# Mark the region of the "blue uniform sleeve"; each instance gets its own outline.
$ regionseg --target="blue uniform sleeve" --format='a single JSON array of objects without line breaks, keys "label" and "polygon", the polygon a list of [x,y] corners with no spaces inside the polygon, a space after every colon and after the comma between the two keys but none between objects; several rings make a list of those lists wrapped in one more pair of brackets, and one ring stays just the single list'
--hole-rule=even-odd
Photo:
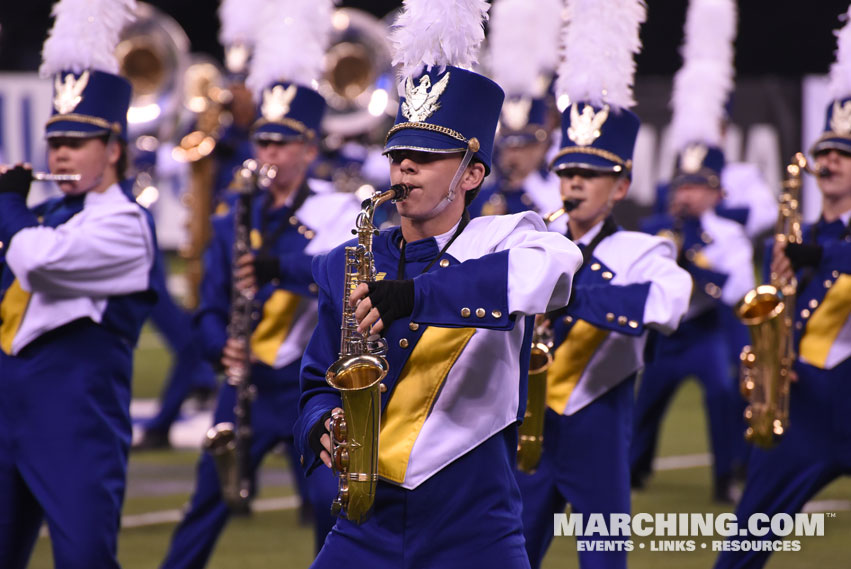
[{"label": "blue uniform sleeve", "polygon": [[227,325],[229,317],[231,292],[231,267],[229,251],[219,228],[223,228],[223,224],[216,220],[213,225],[213,236],[203,258],[204,276],[201,284],[199,309],[196,315],[196,322],[198,337],[205,358],[218,366],[227,337]]},{"label": "blue uniform sleeve", "polygon": [[312,287],[314,280],[312,272],[312,265],[313,257],[301,251],[282,254],[278,257],[281,276],[280,288],[286,289],[306,297],[316,297],[316,292],[315,287]]},{"label": "blue uniform sleeve", "polygon": [[685,261],[682,266],[686,270],[691,274],[695,282],[697,288],[703,289],[707,284],[714,284],[719,290],[723,289],[729,275],[706,268],[699,267],[694,263],[690,261]]},{"label": "blue uniform sleeve", "polygon": [[578,285],[574,287],[573,295],[567,308],[567,313],[575,318],[584,320],[597,327],[632,336],[639,336],[645,331],[644,315],[646,302],[651,286],[649,282],[624,285],[599,284],[589,285]]},{"label": "blue uniform sleeve", "polygon": [[35,214],[27,208],[25,198],[15,193],[4,193],[0,195],[0,241],[7,246],[12,237],[19,231],[27,227],[33,227],[38,225],[38,220]]},{"label": "blue uniform sleeve", "polygon": [[410,320],[423,324],[444,327],[474,327],[498,330],[511,330],[514,326],[514,318],[509,314],[508,297],[508,269],[509,251],[505,250],[473,259],[432,272],[425,273],[414,278],[415,291],[414,307]]},{"label": "blue uniform sleeve", "polygon": [[302,458],[302,463],[308,474],[322,463],[313,451],[309,443],[309,435],[312,427],[329,411],[342,405],[338,391],[329,386],[325,380],[325,372],[338,358],[339,352],[341,316],[335,308],[328,276],[328,255],[318,255],[313,262],[313,274],[319,289],[318,302],[318,323],[304,353],[300,375],[301,395],[299,403],[299,415],[294,428],[297,448]]}]

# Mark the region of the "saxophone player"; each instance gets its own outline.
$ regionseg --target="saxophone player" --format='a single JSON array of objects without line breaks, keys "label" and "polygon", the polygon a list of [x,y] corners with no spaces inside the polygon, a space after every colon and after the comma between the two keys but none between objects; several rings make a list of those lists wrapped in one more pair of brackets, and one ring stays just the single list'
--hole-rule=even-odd
[{"label": "saxophone player", "polygon": [[[54,6],[55,23],[44,46],[41,74],[53,82],[52,114],[45,127],[51,173],[77,176],[77,180],[58,183],[61,196],[29,209],[25,203],[34,174],[23,165],[0,173],[0,238],[6,256],[0,268],[0,500],[0,567],[25,568],[43,520],[49,525],[55,566],[117,568],[117,537],[126,481],[128,451],[132,431],[129,412],[133,346],[156,298],[152,285],[161,269],[156,258],[156,243],[152,217],[120,186],[126,165],[127,113],[131,96],[131,84],[117,75],[118,66],[112,51],[120,29],[133,16],[124,2],[82,5],[63,1]],[[68,32],[82,29],[94,40],[84,43]]]},{"label": "saxophone player", "polygon": [[[792,331],[796,358],[793,369],[797,380],[791,384],[789,395],[789,424],[778,444],[770,449],[754,448],[751,454],[745,487],[736,512],[737,520],[746,520],[753,513],[775,514],[800,512],[805,503],[839,476],[851,474],[851,429],[847,419],[851,413],[851,391],[847,382],[851,374],[851,238],[851,134],[845,106],[851,99],[847,70],[843,69],[842,52],[838,51],[840,59],[831,69],[830,96],[823,133],[810,150],[822,202],[821,215],[816,223],[803,226],[802,242],[785,244],[776,239],[772,247],[771,263],[764,276],[766,282],[776,275],[781,281],[794,276],[797,281],[797,294]],[[721,569],[737,567],[758,568],[767,562],[771,550],[761,551],[722,551],[714,567]],[[851,24],[846,23],[838,34],[840,42],[847,42],[851,33]],[[772,532],[760,539],[773,540],[778,539]]]},{"label": "saxophone player", "polygon": [[[263,457],[282,441],[286,443],[303,504],[314,504],[314,526],[317,550],[333,522],[328,509],[336,491],[336,482],[328,471],[305,481],[292,445],[299,389],[298,375],[303,351],[317,318],[316,290],[310,268],[314,256],[348,239],[359,208],[353,195],[319,191],[306,173],[317,155],[321,121],[326,105],[323,97],[309,86],[313,74],[320,73],[323,48],[315,45],[316,61],[287,59],[283,54],[298,54],[298,42],[320,41],[321,29],[307,39],[292,30],[320,20],[330,27],[330,2],[309,1],[300,4],[272,2],[264,10],[254,60],[247,82],[259,101],[252,133],[256,161],[277,170],[266,191],[257,190],[252,201],[249,232],[252,251],[233,258],[235,227],[233,211],[213,218],[213,236],[204,258],[205,271],[197,323],[207,357],[230,371],[250,361],[250,383],[256,394],[250,409],[252,435],[247,476],[253,481]],[[219,475],[213,458],[205,452],[200,459],[196,486],[188,512],[175,531],[162,568],[199,567],[205,565],[231,513],[222,496]],[[252,330],[228,329],[232,287],[250,291],[259,318]],[[219,395],[213,423],[234,422],[237,388],[224,384]]]},{"label": "saxophone player", "polygon": [[[478,566],[528,568],[520,518],[520,499],[513,473],[517,439],[517,422],[523,415],[525,377],[528,370],[532,316],[567,304],[573,273],[581,261],[577,247],[562,236],[547,232],[537,213],[470,218],[464,212],[491,167],[491,152],[503,95],[499,86],[482,76],[457,66],[474,62],[454,59],[458,54],[475,54],[482,37],[481,25],[487,7],[456,2],[426,3],[408,0],[399,18],[395,40],[397,61],[401,62],[405,96],[385,144],[393,184],[406,184],[409,196],[396,204],[402,224],[375,234],[372,253],[378,278],[372,285],[360,284],[351,296],[360,334],[382,334],[386,340],[387,369],[378,450],[378,479],[373,514],[359,525],[340,517],[312,567],[323,568],[343,564],[381,568],[410,567],[451,569]],[[329,415],[341,404],[339,393],[326,384],[326,370],[335,362],[340,345],[345,249],[340,247],[316,260],[313,273],[319,288],[319,321],[304,357],[298,434],[307,469],[330,467]],[[438,16],[465,31],[441,44]],[[425,70],[422,61],[434,63]]]},{"label": "saxophone player", "polygon": [[[523,500],[523,522],[527,550],[532,568],[539,567],[553,537],[553,514],[563,512],[568,501],[575,513],[608,515],[630,512],[629,441],[631,437],[635,376],[643,364],[643,351],[648,329],[672,333],[687,309],[691,285],[690,275],[676,264],[676,248],[669,239],[620,229],[612,214],[613,206],[626,196],[630,185],[633,149],[639,128],[639,118],[628,109],[629,93],[611,91],[603,101],[589,102],[595,94],[572,81],[572,75],[563,66],[556,83],[557,92],[575,102],[563,111],[561,147],[549,167],[560,178],[561,200],[575,204],[568,214],[550,223],[550,231],[565,232],[582,249],[583,265],[575,276],[570,304],[548,315],[554,331],[554,358],[547,375],[547,404],[542,458],[534,475],[515,471]],[[627,550],[601,552],[580,550],[579,567],[626,567]],[[593,140],[582,139],[583,116],[606,114]],[[567,44],[567,60],[581,69],[586,47],[575,42]],[[607,25],[571,19],[568,26]],[[636,38],[640,22],[634,22]],[[607,35],[603,28],[596,33]]]}]

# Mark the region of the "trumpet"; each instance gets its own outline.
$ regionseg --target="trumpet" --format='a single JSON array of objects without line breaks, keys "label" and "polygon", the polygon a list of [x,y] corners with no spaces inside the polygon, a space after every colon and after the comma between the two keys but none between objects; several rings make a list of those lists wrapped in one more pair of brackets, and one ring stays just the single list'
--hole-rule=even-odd
[{"label": "trumpet", "polygon": [[33,180],[38,181],[66,182],[81,181],[81,174],[56,174],[41,172],[33,172]]},{"label": "trumpet", "polygon": [[561,217],[565,214],[570,212],[577,208],[584,200],[582,199],[564,199],[562,207],[548,214],[543,217],[544,222],[548,225]]}]

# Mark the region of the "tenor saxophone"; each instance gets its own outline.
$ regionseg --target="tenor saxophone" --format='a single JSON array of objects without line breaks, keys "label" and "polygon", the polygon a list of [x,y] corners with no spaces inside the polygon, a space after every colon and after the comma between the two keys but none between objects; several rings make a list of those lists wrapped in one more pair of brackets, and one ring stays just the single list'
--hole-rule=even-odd
[{"label": "tenor saxophone", "polygon": [[385,340],[365,337],[358,332],[354,308],[349,305],[351,294],[360,283],[369,283],[375,281],[375,269],[372,248],[372,239],[378,233],[373,221],[375,210],[386,201],[401,201],[407,197],[409,190],[407,186],[399,184],[366,200],[356,222],[357,245],[345,248],[345,261],[342,309],[341,344],[339,358],[326,372],[326,382],[340,391],[343,411],[336,411],[331,418],[331,444],[332,468],[338,479],[338,494],[332,505],[332,514],[341,516],[355,523],[362,523],[370,513],[374,500],[377,483],[378,441],[380,421],[380,395],[384,387],[381,382],[390,370],[385,356],[387,349]]},{"label": "tenor saxophone", "polygon": [[[255,390],[250,381],[250,363],[247,358],[240,367],[230,367],[226,372],[226,382],[236,388],[236,400],[234,409],[235,421],[216,424],[207,431],[203,447],[213,458],[219,479],[222,497],[230,509],[236,512],[248,512],[251,494],[250,449],[252,435],[251,418],[251,404],[255,396]],[[238,259],[251,251],[250,239],[252,202],[257,187],[269,187],[277,172],[275,166],[259,165],[255,160],[247,160],[237,172],[232,188],[238,195],[234,213],[234,241],[232,251],[232,275],[236,271]],[[232,294],[227,336],[243,341],[243,345],[248,346],[252,332],[255,309],[252,292],[232,286]]]},{"label": "tenor saxophone", "polygon": [[[789,392],[792,367],[796,358],[792,328],[794,315],[797,280],[793,277],[787,280],[772,272],[770,282],[748,292],[735,308],[736,315],[749,329],[752,343],[741,352],[740,387],[742,394],[749,402],[744,414],[749,425],[744,437],[755,445],[767,448],[777,443],[789,426]],[[808,170],[807,161],[802,153],[797,153],[788,165],[779,204],[779,214],[775,229],[775,240],[782,243],[801,243],[802,237],[800,204],[802,171]]]}]

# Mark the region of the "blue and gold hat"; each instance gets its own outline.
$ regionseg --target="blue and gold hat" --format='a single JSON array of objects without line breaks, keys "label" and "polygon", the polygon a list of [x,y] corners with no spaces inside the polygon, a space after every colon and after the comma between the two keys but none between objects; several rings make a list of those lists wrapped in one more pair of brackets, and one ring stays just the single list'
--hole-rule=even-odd
[{"label": "blue and gold hat", "polygon": [[127,113],[130,103],[132,91],[130,83],[120,76],[96,70],[84,70],[81,74],[69,71],[57,73],[54,77],[53,92],[53,112],[45,127],[47,138],[62,136],[77,137],[91,137],[109,134],[117,135],[123,140],[127,140]]},{"label": "blue and gold hat", "polygon": [[399,149],[415,150],[438,153],[473,152],[473,156],[485,165],[486,171],[490,172],[495,133],[504,97],[502,89],[493,81],[476,73],[452,66],[447,66],[442,70],[433,68],[413,79],[407,78],[394,126],[390,129],[386,138],[384,152]]},{"label": "blue and gold hat", "polygon": [[320,132],[320,126],[326,107],[325,99],[315,90],[295,83],[283,82],[275,82],[263,90],[258,108],[258,117],[252,129],[252,138],[256,140],[281,141],[300,139],[314,140]]},{"label": "blue and gold hat", "polygon": [[499,123],[497,144],[501,146],[520,146],[535,142],[544,142],[548,139],[547,125],[547,118],[549,111],[548,102],[545,98],[522,97],[508,97],[503,104]]},{"label": "blue and gold hat", "polygon": [[568,168],[581,168],[603,172],[629,175],[632,168],[632,158],[636,139],[641,122],[634,113],[624,108],[616,109],[606,105],[599,107],[584,102],[572,103],[563,111],[561,127],[562,136],[560,150],[551,161],[550,169],[557,173]]},{"label": "blue and gold hat", "polygon": [[851,154],[851,97],[832,101],[827,107],[824,130],[822,134],[810,149],[810,153],[814,155],[821,152],[834,149]]},{"label": "blue and gold hat", "polygon": [[716,146],[707,145],[702,143],[693,143],[686,146],[677,156],[675,172],[670,184],[672,189],[688,184],[703,185],[716,189],[721,189],[721,174],[725,164],[725,158],[722,150]]}]

